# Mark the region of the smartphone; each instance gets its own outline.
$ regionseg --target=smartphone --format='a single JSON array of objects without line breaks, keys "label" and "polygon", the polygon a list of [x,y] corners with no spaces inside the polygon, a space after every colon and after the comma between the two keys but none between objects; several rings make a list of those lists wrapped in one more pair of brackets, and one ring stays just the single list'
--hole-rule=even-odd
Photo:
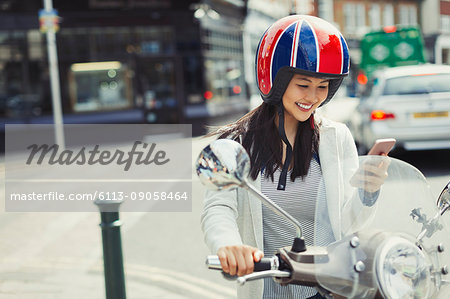
[{"label": "smartphone", "polygon": [[373,146],[368,153],[368,155],[380,155],[383,153],[388,154],[395,144],[396,142],[397,141],[393,138],[387,138],[385,139],[380,139],[376,140]]}]

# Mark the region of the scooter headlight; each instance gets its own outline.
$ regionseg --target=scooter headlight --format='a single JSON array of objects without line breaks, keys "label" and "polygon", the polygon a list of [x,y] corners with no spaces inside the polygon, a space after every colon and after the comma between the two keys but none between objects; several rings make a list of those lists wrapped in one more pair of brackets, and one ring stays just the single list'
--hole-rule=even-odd
[{"label": "scooter headlight", "polygon": [[431,268],[424,254],[415,244],[408,240],[400,237],[392,237],[384,242],[377,254],[375,263],[376,267],[376,276],[381,292],[385,298],[428,298],[431,292],[432,288],[430,276],[431,276]]}]

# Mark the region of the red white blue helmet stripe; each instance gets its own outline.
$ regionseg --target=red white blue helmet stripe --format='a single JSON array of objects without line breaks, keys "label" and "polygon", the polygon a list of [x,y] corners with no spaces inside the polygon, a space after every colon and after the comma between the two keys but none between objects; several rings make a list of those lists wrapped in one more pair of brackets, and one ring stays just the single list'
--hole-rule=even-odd
[{"label": "red white blue helmet stripe", "polygon": [[256,66],[257,80],[260,91],[264,94],[269,94],[276,76],[280,68],[287,66],[303,70],[312,73],[321,73],[325,75],[347,75],[349,71],[349,56],[348,47],[344,39],[340,33],[334,26],[323,20],[312,16],[289,16],[278,21],[267,30],[261,39],[258,48]]}]

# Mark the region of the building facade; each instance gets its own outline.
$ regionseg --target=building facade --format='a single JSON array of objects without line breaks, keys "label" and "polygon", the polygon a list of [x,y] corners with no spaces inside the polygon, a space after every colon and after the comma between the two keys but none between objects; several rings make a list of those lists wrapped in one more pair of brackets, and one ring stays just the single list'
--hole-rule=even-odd
[{"label": "building facade", "polygon": [[[248,110],[243,64],[242,43],[242,26],[245,15],[245,2],[236,0],[197,1],[155,0],[86,0],[74,1],[52,0],[60,18],[60,28],[56,35],[58,54],[62,104],[65,123],[192,123],[195,135],[204,132],[205,119],[236,113],[242,113]],[[3,123],[52,123],[52,109],[45,35],[39,31],[38,12],[42,7],[42,1],[24,0],[1,0],[0,5],[0,117]]]},{"label": "building facade", "polygon": [[424,0],[422,4],[422,25],[430,61],[440,64],[450,64],[450,1],[442,0]]},{"label": "building facade", "polygon": [[390,1],[380,0],[371,1],[367,0],[316,0],[314,3],[314,11],[319,17],[323,18],[337,26],[345,37],[349,47],[350,57],[351,61],[350,68],[350,76],[343,82],[347,89],[347,96],[354,96],[358,94],[357,78],[359,71],[359,65],[361,61],[360,40],[367,33],[374,30],[380,30],[387,26],[399,25],[408,26],[419,26],[420,22],[419,18],[420,12],[420,2],[413,0]]},{"label": "building facade", "polygon": [[248,0],[247,5],[247,13],[243,29],[244,60],[245,66],[245,73],[246,83],[250,100],[250,108],[254,108],[262,103],[259,91],[256,83],[255,62],[256,53],[260,39],[265,31],[277,20],[290,14],[295,11],[295,3],[290,0],[277,1],[275,0]]}]

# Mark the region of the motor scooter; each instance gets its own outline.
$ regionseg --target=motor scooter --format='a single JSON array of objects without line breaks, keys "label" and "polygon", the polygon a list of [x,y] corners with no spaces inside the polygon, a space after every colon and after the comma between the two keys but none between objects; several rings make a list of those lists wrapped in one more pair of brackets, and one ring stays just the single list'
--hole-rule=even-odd
[{"label": "motor scooter", "polygon": [[[348,298],[450,298],[450,280],[448,276],[450,259],[450,245],[448,215],[444,215],[450,206],[450,182],[443,190],[436,203],[426,179],[420,171],[408,163],[389,157],[388,176],[378,191],[369,193],[359,187],[353,187],[350,180],[344,183],[346,190],[345,202],[342,206],[339,236],[329,244],[319,246],[319,227],[331,221],[323,201],[316,199],[314,240],[312,245],[305,245],[302,228],[298,221],[250,184],[248,178],[250,166],[250,159],[244,148],[237,142],[226,139],[219,139],[204,148],[196,161],[196,171],[204,186],[214,190],[228,190],[236,188],[245,188],[270,209],[291,223],[297,229],[292,245],[278,249],[274,256],[262,259],[259,263],[255,263],[254,273],[235,278],[240,285],[249,281],[270,277],[282,285],[295,284],[316,287],[321,295],[328,299],[341,296]],[[379,165],[387,157],[375,156],[361,156],[355,168],[355,173],[361,169],[358,165],[368,164]],[[220,261],[217,256],[210,255],[206,261],[208,268],[221,270]],[[342,164],[336,163],[335,167],[345,168]],[[363,171],[359,176],[372,175]]]}]

